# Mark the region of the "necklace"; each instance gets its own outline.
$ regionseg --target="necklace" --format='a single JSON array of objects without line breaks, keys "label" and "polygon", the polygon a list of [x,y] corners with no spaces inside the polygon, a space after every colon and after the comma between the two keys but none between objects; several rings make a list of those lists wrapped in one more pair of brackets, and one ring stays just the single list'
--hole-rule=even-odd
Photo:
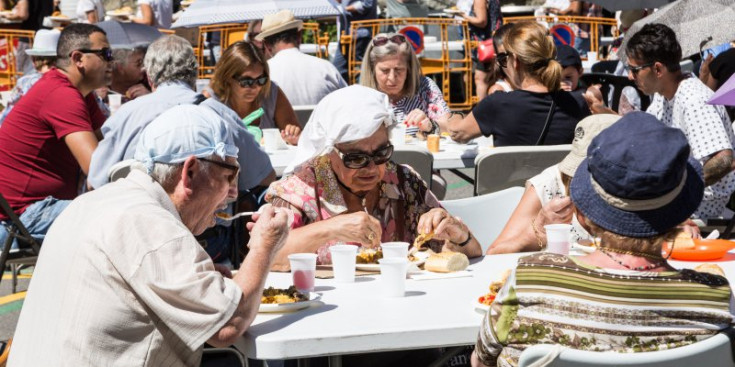
[{"label": "necklace", "polygon": [[601,248],[598,248],[599,251],[608,257],[608,258],[629,270],[638,271],[644,271],[653,269],[659,267],[663,264],[664,260],[659,261],[657,262],[653,262],[645,266],[631,267],[627,265],[621,261],[612,256],[612,254],[606,251]]}]

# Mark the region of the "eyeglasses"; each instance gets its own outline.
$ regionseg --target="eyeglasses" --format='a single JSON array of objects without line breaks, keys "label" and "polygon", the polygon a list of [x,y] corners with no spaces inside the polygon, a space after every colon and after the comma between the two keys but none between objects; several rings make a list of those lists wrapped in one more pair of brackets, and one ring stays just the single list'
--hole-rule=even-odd
[{"label": "eyeglasses", "polygon": [[502,68],[506,68],[507,67],[508,57],[511,54],[507,52],[496,53],[496,61]]},{"label": "eyeglasses", "polygon": [[229,170],[233,171],[234,175],[230,178],[229,183],[232,184],[236,181],[239,174],[240,168],[239,166],[219,161],[212,160],[205,158],[198,158],[199,160],[207,162],[218,166]]},{"label": "eyeglasses", "polygon": [[256,78],[242,77],[243,78],[234,77],[234,78],[239,84],[242,88],[246,88],[246,87],[250,88],[252,87],[257,83],[258,86],[262,86],[266,84],[268,81],[269,77],[265,75],[262,75]]},{"label": "eyeglasses", "polygon": [[382,46],[390,42],[400,45],[406,42],[406,38],[402,35],[400,34],[396,34],[394,35],[389,37],[383,36],[378,36],[374,38],[373,37],[372,43],[374,47],[377,47]]},{"label": "eyeglasses", "polygon": [[344,154],[337,149],[335,149],[337,153],[347,168],[354,169],[358,169],[363,168],[369,165],[371,161],[376,165],[385,164],[391,157],[394,149],[393,145],[390,144],[386,146],[378,149],[370,154],[366,153],[348,153]]},{"label": "eyeglasses", "polygon": [[[97,55],[103,59],[104,61],[109,62],[113,61],[113,58],[112,49],[110,48],[105,47],[105,48],[94,50],[96,49],[80,49],[74,50],[83,53],[93,53]],[[73,52],[69,54],[69,58],[71,56]]]},{"label": "eyeglasses", "polygon": [[655,63],[656,62],[652,62],[639,66],[632,66],[628,64],[627,67],[628,70],[631,71],[634,76],[637,76],[638,72],[640,72],[642,69],[653,66]]}]

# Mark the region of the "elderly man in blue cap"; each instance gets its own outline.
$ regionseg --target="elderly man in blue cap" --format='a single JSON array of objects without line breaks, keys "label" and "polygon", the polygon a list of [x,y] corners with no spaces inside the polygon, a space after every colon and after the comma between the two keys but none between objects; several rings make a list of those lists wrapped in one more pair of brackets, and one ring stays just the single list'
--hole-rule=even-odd
[{"label": "elderly man in blue cap", "polygon": [[181,105],[161,114],[142,133],[135,155],[146,171],[133,170],[129,176],[79,197],[60,215],[48,232],[18,324],[10,358],[10,366],[50,366],[60,363],[78,366],[198,366],[202,357],[202,347],[205,342],[215,346],[229,346],[246,331],[257,313],[264,282],[274,256],[287,238],[287,215],[268,207],[247,226],[251,231],[250,250],[237,275],[230,279],[217,272],[210,258],[193,237],[214,224],[215,211],[235,195],[238,170],[237,150],[223,122],[215,112],[203,106]]}]

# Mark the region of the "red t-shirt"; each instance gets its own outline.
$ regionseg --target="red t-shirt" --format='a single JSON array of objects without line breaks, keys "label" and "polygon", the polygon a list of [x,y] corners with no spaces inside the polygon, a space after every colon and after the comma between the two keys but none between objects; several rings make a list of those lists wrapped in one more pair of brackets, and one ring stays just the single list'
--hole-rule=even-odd
[{"label": "red t-shirt", "polygon": [[[27,206],[48,196],[68,200],[76,198],[80,171],[80,167],[63,139],[68,134],[81,131],[95,131],[101,127],[106,118],[98,107],[94,93],[88,94],[86,98],[73,86],[65,75],[56,69],[52,69],[45,74],[17,103],[0,128],[0,191],[17,214],[22,213]],[[0,220],[8,220],[6,216],[0,214]]]}]

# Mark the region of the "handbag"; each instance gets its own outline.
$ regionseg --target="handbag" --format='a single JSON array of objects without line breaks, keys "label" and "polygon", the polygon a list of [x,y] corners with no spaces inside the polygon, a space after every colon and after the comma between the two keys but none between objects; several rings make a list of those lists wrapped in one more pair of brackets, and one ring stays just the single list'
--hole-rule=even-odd
[{"label": "handbag", "polygon": [[478,61],[482,63],[490,63],[494,61],[495,57],[495,52],[492,37],[487,39],[479,42],[478,45]]},{"label": "handbag", "polygon": [[552,102],[549,111],[547,115],[546,120],[540,135],[535,145],[539,146],[544,144],[546,137],[548,133],[552,116],[554,111],[555,103],[555,94],[552,94]]}]

